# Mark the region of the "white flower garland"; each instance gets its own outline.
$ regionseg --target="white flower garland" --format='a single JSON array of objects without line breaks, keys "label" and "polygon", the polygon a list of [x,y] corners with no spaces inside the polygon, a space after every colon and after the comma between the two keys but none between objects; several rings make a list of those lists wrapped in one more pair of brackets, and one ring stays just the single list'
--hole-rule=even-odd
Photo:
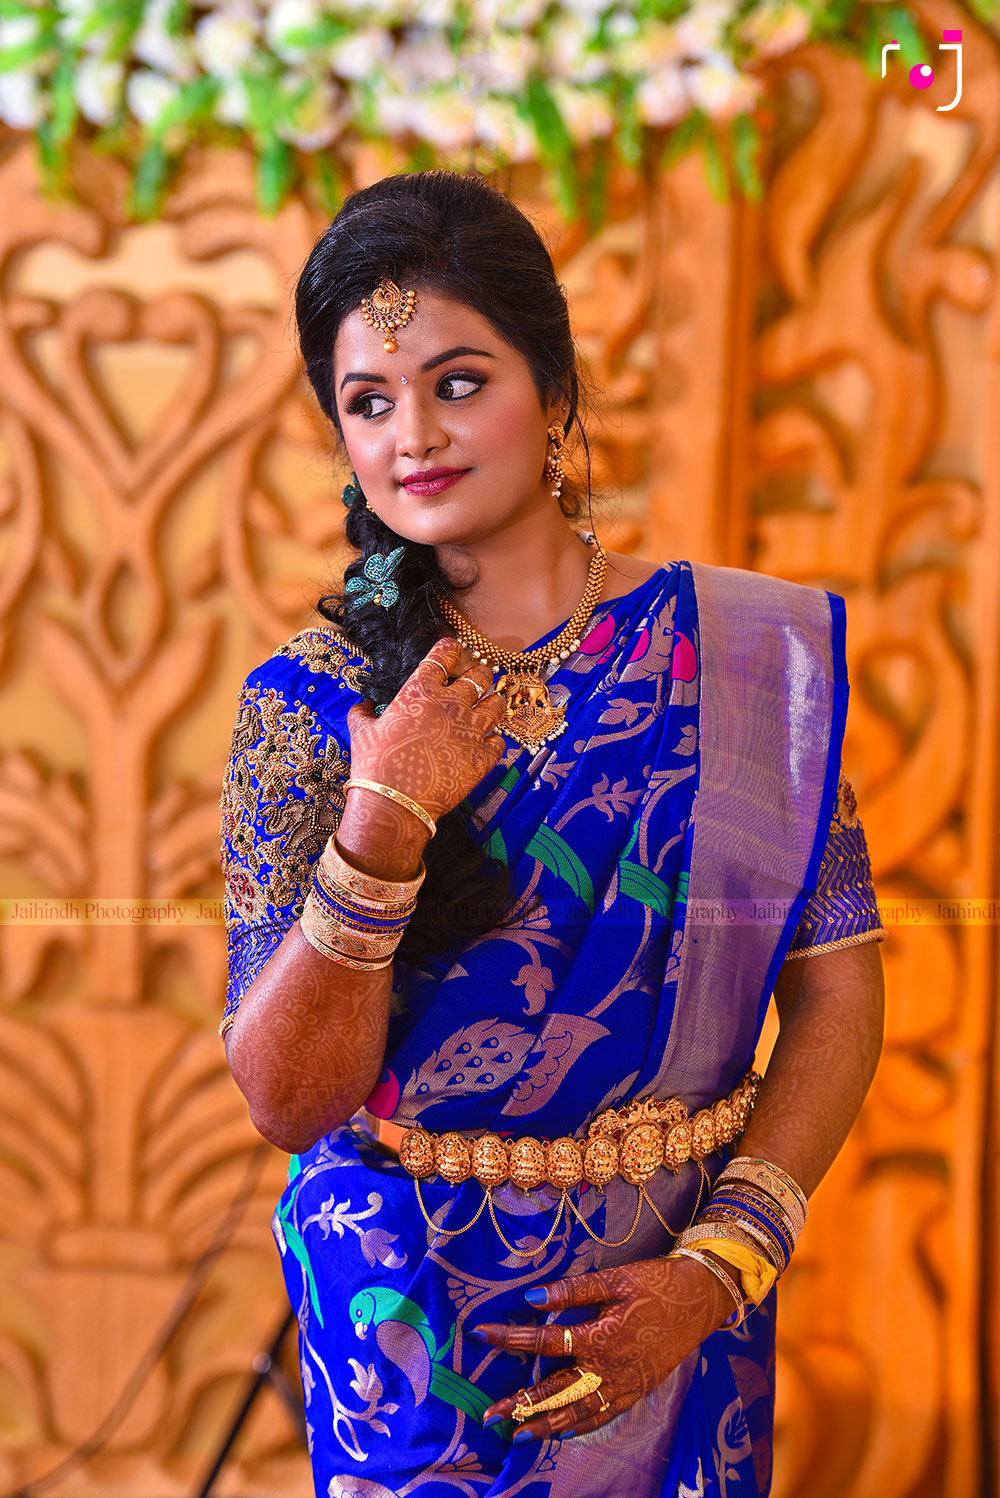
[{"label": "white flower garland", "polygon": [[[389,138],[410,149],[417,164],[446,160],[545,161],[553,170],[564,207],[579,207],[582,163],[590,148],[614,148],[626,162],[637,163],[650,136],[670,130],[674,152],[699,144],[722,191],[728,179],[719,140],[728,143],[735,175],[746,192],[756,195],[757,109],[763,86],[756,69],[762,61],[814,38],[849,44],[871,58],[884,32],[917,61],[924,53],[909,11],[878,0],[840,5],[836,27],[818,0],[317,0],[219,0],[201,4],[163,0],[0,0],[0,120],[17,130],[36,131],[49,176],[58,177],[70,139],[87,130],[135,163],[133,210],[144,215],[156,210],[172,164],[189,144],[241,131],[257,152],[260,205],[273,211],[302,171],[332,200],[337,199],[337,159],[358,139]],[[971,0],[974,11],[996,13],[995,0]]]}]

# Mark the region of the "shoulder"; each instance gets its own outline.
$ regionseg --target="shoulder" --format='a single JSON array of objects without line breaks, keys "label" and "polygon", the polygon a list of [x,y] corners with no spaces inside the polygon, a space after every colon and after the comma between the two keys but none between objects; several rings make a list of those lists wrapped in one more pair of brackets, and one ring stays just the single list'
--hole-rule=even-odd
[{"label": "shoulder", "polygon": [[344,680],[355,691],[359,690],[354,680],[357,673],[364,670],[368,663],[362,652],[352,645],[336,625],[327,623],[301,630],[276,649],[271,658],[272,662],[285,661],[300,671],[315,675],[322,675]]},{"label": "shoulder", "polygon": [[690,561],[684,564],[690,569],[695,581],[705,589],[738,597],[742,595],[762,599],[785,599],[790,602],[803,603],[810,601],[829,600],[837,596],[813,585],[796,582],[761,571]]},{"label": "shoulder", "polygon": [[332,625],[302,629],[274,650],[272,654],[251,669],[242,684],[237,712],[236,739],[255,728],[258,736],[270,726],[287,728],[293,714],[312,724],[314,731],[320,727],[333,731],[342,742],[346,731],[346,712],[363,694],[358,677],[366,671],[366,661]]},{"label": "shoulder", "polygon": [[747,569],[690,562],[689,566],[694,584],[700,622],[704,627],[717,620],[721,628],[737,627],[756,634],[785,629],[815,640],[830,640],[831,632],[835,650],[842,649],[844,628],[844,601],[841,596],[822,588]]}]

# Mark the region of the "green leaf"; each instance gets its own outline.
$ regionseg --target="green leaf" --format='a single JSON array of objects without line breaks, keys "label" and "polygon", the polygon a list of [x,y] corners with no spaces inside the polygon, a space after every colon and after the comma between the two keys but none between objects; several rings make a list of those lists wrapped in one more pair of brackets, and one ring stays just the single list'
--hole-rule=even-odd
[{"label": "green leaf", "polygon": [[517,111],[533,126],[544,161],[553,165],[572,156],[573,142],[556,101],[545,79],[533,72],[528,78],[525,92],[517,102]]},{"label": "green leaf", "polygon": [[643,125],[639,112],[635,84],[634,80],[627,80],[619,91],[617,112],[618,122],[615,136],[621,158],[626,165],[633,167],[637,165],[641,158],[643,135]]},{"label": "green leaf", "polygon": [[730,130],[732,156],[737,180],[745,196],[750,202],[759,203],[763,196],[763,186],[759,169],[760,135],[755,119],[749,114],[739,114],[732,120]]},{"label": "green leaf", "polygon": [[38,58],[52,49],[52,40],[43,34],[30,41],[0,50],[0,73],[7,73],[27,68]]},{"label": "green leaf", "polygon": [[637,900],[651,908],[664,917],[669,915],[674,901],[674,892],[666,882],[642,865],[626,860],[619,860],[619,889],[623,896]]},{"label": "green leaf", "polygon": [[420,141],[413,148],[409,155],[406,170],[410,173],[420,172],[431,169],[435,163],[435,151],[429,142]]},{"label": "green leaf", "polygon": [[546,824],[542,824],[527,846],[526,852],[547,867],[571,887],[576,895],[584,901],[590,914],[594,912],[596,900],[592,882],[589,873],[577,854],[563,838]]},{"label": "green leaf", "polygon": [[256,199],[262,211],[271,217],[278,211],[290,187],[294,174],[292,155],[289,145],[276,136],[271,136],[260,143],[256,172]]},{"label": "green leaf", "polygon": [[312,177],[319,201],[324,210],[331,218],[338,212],[343,200],[343,188],[332,153],[324,150],[313,153],[310,158],[312,165]]},{"label": "green leaf", "polygon": [[330,17],[325,17],[312,26],[290,28],[283,39],[289,46],[311,51],[319,51],[354,34],[357,29],[357,22]]},{"label": "green leaf", "polygon": [[162,138],[168,130],[180,125],[188,126],[196,122],[210,118],[215,100],[221,88],[220,82],[213,77],[200,76],[182,84],[175,98],[169,102],[150,127],[151,135],[155,138]]},{"label": "green leaf", "polygon": [[76,58],[67,52],[61,56],[50,82],[50,118],[55,139],[61,142],[69,141],[74,131],[78,115],[75,91]]},{"label": "green leaf", "polygon": [[161,206],[168,175],[168,159],[162,140],[158,137],[154,137],[139,156],[133,175],[128,205],[129,216],[139,220],[150,220],[156,216]]},{"label": "green leaf", "polygon": [[166,12],[164,20],[164,28],[168,34],[174,36],[179,35],[185,28],[190,19],[190,6],[186,0],[171,0]]},{"label": "green leaf", "polygon": [[695,146],[703,128],[704,118],[700,111],[694,110],[670,129],[661,157],[661,167],[665,170],[670,170]]},{"label": "green leaf", "polygon": [[724,156],[715,129],[709,128],[702,133],[700,143],[703,152],[707,183],[714,197],[721,202],[729,202],[730,194],[729,178]]},{"label": "green leaf", "polygon": [[491,857],[504,864],[509,864],[509,859],[504,839],[499,829],[492,829],[486,842],[486,850]]},{"label": "green leaf", "polygon": [[584,184],[585,205],[588,229],[591,235],[596,235],[606,219],[610,166],[609,155],[602,142],[596,146],[592,166]]}]

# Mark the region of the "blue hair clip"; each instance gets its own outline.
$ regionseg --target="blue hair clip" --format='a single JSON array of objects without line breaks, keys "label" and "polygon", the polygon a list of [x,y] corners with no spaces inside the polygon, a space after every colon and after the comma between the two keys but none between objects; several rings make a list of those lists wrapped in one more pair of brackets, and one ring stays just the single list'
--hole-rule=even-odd
[{"label": "blue hair clip", "polygon": [[391,574],[396,570],[405,552],[405,546],[399,546],[385,556],[376,552],[367,558],[362,569],[363,575],[349,578],[346,583],[345,593],[357,595],[348,600],[350,608],[356,609],[369,602],[377,604],[387,609],[397,602],[399,595],[398,585],[392,580]]},{"label": "blue hair clip", "polygon": [[341,498],[345,508],[350,509],[356,500],[363,497],[363,492],[357,479],[356,474],[352,472],[351,479],[343,488]]}]

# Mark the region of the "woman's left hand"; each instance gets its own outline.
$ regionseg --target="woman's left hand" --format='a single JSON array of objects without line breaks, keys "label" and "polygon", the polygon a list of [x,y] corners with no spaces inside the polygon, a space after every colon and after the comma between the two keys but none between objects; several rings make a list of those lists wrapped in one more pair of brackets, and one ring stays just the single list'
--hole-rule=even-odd
[{"label": "woman's left hand", "polygon": [[[586,1369],[602,1376],[598,1391],[521,1423],[515,1441],[526,1433],[538,1438],[585,1433],[609,1422],[661,1383],[697,1346],[732,1314],[735,1303],[724,1287],[704,1266],[685,1258],[658,1258],[565,1278],[546,1285],[546,1311],[584,1305],[604,1306],[597,1319],[571,1326],[572,1356],[578,1366],[554,1372],[526,1390],[534,1404],[568,1386]],[[562,1324],[529,1327],[506,1324],[485,1324],[476,1329],[477,1337],[511,1351],[558,1359],[566,1356]],[[523,1390],[492,1405],[484,1414],[484,1425],[509,1417]]]}]

